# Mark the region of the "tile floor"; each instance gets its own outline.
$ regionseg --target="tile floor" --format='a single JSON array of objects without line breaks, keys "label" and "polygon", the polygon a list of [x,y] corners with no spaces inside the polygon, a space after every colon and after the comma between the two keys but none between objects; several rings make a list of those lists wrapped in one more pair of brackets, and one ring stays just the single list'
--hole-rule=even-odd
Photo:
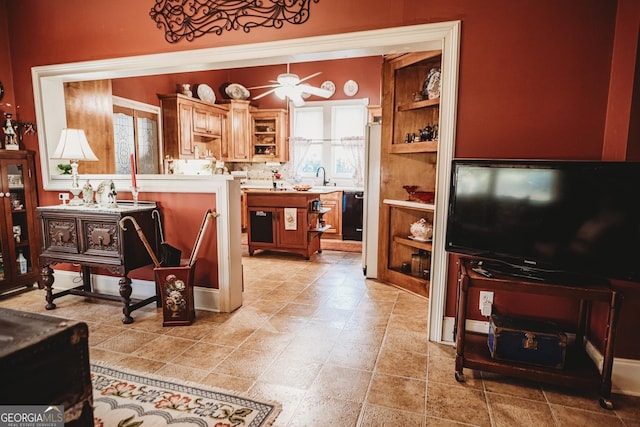
[{"label": "tile floor", "polygon": [[[307,261],[295,256],[259,253],[252,257],[244,256],[245,295],[243,307],[230,315],[198,311],[195,324],[187,327],[162,328],[162,312],[149,306],[134,312],[135,323],[123,326],[119,304],[68,296],[56,300],[57,309],[46,314],[86,321],[90,327],[91,360],[214,386],[281,402],[284,408],[274,425],[281,427],[466,425],[491,426],[640,426],[640,397],[614,396],[615,411],[600,409],[595,395],[466,370],[467,383],[459,384],[454,379],[454,351],[452,347],[426,341],[428,301],[397,289],[363,278],[359,254],[326,250]],[[0,306],[44,313],[44,292],[38,289],[7,298],[0,296]]]}]

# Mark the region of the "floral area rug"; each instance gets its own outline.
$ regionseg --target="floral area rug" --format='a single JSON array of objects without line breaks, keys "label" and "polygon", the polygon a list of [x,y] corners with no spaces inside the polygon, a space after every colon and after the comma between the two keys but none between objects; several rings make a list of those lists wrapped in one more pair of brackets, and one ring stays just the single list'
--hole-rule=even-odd
[{"label": "floral area rug", "polygon": [[267,403],[237,396],[200,385],[163,379],[146,374],[126,372],[118,369],[92,364],[91,373],[93,389],[95,427],[154,427],[158,426],[189,427],[197,426],[206,427],[234,427],[239,426],[254,427],[271,426],[281,409],[280,405],[271,402]]}]

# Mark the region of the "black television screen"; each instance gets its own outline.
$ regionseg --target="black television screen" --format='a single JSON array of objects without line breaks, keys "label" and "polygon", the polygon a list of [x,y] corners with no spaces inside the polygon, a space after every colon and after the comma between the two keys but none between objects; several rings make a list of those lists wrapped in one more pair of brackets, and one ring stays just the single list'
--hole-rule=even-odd
[{"label": "black television screen", "polygon": [[537,278],[545,278],[554,274],[574,274],[587,277],[640,281],[640,163],[628,162],[607,162],[522,160],[457,159],[453,161],[445,247],[447,251],[484,259]]}]

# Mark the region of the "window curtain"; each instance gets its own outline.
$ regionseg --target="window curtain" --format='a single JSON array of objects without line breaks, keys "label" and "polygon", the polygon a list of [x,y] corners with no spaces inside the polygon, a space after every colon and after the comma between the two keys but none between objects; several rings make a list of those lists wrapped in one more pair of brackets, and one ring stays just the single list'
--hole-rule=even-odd
[{"label": "window curtain", "polygon": [[347,160],[354,170],[353,178],[358,186],[364,184],[364,175],[365,139],[361,136],[357,136],[355,137],[345,137],[341,138],[341,144],[343,147]]},{"label": "window curtain", "polygon": [[291,164],[290,173],[290,178],[296,181],[300,179],[299,170],[301,166],[302,166],[311,146],[311,140],[306,138],[298,137],[290,137],[289,140],[290,160]]}]

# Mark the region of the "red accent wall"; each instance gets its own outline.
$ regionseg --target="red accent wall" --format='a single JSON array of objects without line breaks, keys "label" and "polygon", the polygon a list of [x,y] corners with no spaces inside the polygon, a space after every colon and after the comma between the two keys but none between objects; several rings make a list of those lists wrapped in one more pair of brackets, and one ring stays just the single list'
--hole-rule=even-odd
[{"label": "red accent wall", "polygon": [[[629,89],[622,89],[622,95],[610,95],[610,83],[636,69],[638,58],[638,17],[626,12],[637,10],[637,0],[604,1],[600,0],[549,0],[505,1],[490,7],[476,0],[395,0],[392,4],[387,0],[323,0],[311,4],[310,20],[302,25],[286,25],[281,29],[257,28],[248,33],[236,31],[170,44],[148,16],[152,1],[111,0],[107,2],[32,0],[0,1],[8,17],[5,32],[0,31],[0,60],[8,39],[15,101],[20,108],[20,120],[35,119],[30,70],[32,66],[295,38],[454,20],[462,21],[456,139],[456,156],[461,157],[600,159],[604,153],[605,122],[610,119],[609,112],[621,111],[624,119],[607,122],[607,150],[619,150],[635,158],[639,152],[637,138],[639,102],[637,76],[631,86],[634,92],[628,106],[623,104]],[[640,349],[636,343],[637,315],[632,314],[640,301],[632,290],[630,298],[625,298],[616,356],[640,359]],[[455,297],[455,280],[449,280],[447,314],[451,315]],[[175,211],[186,204],[167,199],[166,208]],[[37,150],[37,138],[30,136],[24,140],[27,148]],[[331,78],[338,86],[348,78],[365,78],[347,76]],[[231,77],[251,82],[239,72]],[[178,229],[177,224],[166,224],[169,230]],[[197,212],[191,212],[193,222],[197,222]],[[631,60],[621,60],[615,55],[622,55]],[[0,65],[0,72],[7,72],[4,65]],[[186,195],[175,195],[181,202]]]},{"label": "red accent wall", "polygon": [[[238,83],[248,88],[267,85],[280,74],[287,71],[286,64],[255,67],[240,69],[233,69],[126,78],[112,79],[112,94],[152,105],[160,106],[157,95],[181,91],[180,86],[184,83],[190,84],[194,97],[197,97],[197,88],[199,84],[208,84],[216,93],[216,102],[228,97],[224,90],[228,84]],[[307,63],[290,64],[290,72],[297,74],[302,79],[317,72],[321,74],[304,82],[317,87],[329,79],[336,85],[336,93],[329,99],[334,100],[361,98],[369,98],[369,105],[380,105],[381,91],[381,75],[382,57],[366,57]],[[257,100],[252,100],[252,104],[259,108],[287,108],[286,101],[280,99],[273,93]],[[344,94],[343,87],[348,80],[355,80],[358,84],[358,92],[352,98]],[[250,89],[250,99],[269,90],[269,88]],[[307,101],[318,101],[325,99],[312,95]]]}]

